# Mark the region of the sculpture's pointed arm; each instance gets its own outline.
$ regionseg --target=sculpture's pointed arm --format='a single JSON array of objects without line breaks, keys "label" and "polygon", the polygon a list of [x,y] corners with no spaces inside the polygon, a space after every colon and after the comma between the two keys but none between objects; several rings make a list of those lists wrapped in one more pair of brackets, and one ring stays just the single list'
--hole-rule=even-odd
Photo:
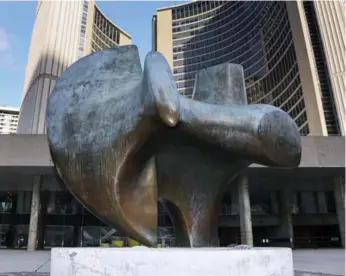
[{"label": "sculpture's pointed arm", "polygon": [[247,106],[231,105],[225,106],[209,104],[186,99],[181,96],[181,112],[180,127],[191,134],[217,145],[236,154],[241,154],[244,158],[248,158],[264,165],[285,166],[295,166],[299,165],[301,156],[300,133],[295,123],[289,115],[278,108],[268,105],[253,105]]}]

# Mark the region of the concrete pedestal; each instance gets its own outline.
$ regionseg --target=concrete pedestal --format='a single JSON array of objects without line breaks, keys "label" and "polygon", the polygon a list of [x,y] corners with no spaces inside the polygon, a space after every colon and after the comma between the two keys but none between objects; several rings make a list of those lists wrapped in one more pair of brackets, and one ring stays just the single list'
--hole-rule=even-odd
[{"label": "concrete pedestal", "polygon": [[293,268],[292,253],[291,249],[283,248],[258,248],[247,250],[223,248],[170,248],[154,249],[143,247],[135,247],[133,248],[53,248],[51,252],[51,276],[59,276],[63,275],[74,276],[114,275],[131,276],[157,276],[161,275],[170,276],[198,276],[202,275],[215,276],[225,275],[240,276],[294,276]]}]

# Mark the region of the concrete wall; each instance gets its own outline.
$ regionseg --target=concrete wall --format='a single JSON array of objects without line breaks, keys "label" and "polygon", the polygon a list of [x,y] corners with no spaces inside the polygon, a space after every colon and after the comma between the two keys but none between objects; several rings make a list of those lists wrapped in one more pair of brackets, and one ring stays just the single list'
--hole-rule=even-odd
[{"label": "concrete wall", "polygon": [[[0,135],[0,167],[19,167],[28,166],[49,167],[53,166],[50,156],[48,145],[47,136],[39,134],[35,135],[18,134],[16,135]],[[301,137],[302,143],[302,160],[300,166],[302,168],[340,168],[345,167],[345,137],[335,136],[323,137],[307,136],[305,137]],[[263,167],[255,164],[250,167]]]},{"label": "concrete wall", "polygon": [[46,135],[0,135],[0,167],[52,167],[53,165],[51,159]]},{"label": "concrete wall", "polygon": [[339,136],[340,137],[332,136],[327,137],[315,136],[310,136],[308,137],[302,137],[302,158],[300,167],[345,167],[345,137]]},{"label": "concrete wall", "polygon": [[[332,168],[345,167],[345,136],[305,136],[301,137],[302,149],[302,157],[301,162],[299,167],[303,168],[326,167]],[[255,164],[250,167],[262,167],[262,166]]]},{"label": "concrete wall", "polygon": [[163,54],[165,57],[172,70],[173,70],[173,51],[172,28],[172,10],[170,9],[167,9],[163,10],[158,10],[157,15],[157,51]]},{"label": "concrete wall", "polygon": [[132,40],[130,36],[129,38],[129,36],[124,34],[125,33],[120,33],[120,39],[119,44],[122,45],[128,45],[132,44]]}]

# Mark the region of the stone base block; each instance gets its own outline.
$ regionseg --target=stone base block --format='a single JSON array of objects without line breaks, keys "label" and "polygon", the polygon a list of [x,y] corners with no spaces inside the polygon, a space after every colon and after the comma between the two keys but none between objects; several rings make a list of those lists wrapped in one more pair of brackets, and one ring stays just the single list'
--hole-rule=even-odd
[{"label": "stone base block", "polygon": [[53,248],[51,254],[51,276],[94,276],[98,275],[117,276],[182,276],[186,275],[191,276],[277,276],[294,276],[293,268],[292,251],[288,248],[257,248],[245,250],[225,248],[163,248],[161,249],[157,248],[135,247],[133,248]]}]

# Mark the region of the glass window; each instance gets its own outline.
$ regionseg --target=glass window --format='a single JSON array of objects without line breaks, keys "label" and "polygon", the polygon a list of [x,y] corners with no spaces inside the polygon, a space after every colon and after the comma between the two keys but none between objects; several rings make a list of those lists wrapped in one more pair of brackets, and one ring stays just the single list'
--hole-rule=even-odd
[{"label": "glass window", "polygon": [[73,232],[74,228],[71,226],[49,225],[45,225],[44,242],[44,247],[46,248],[59,247],[72,247],[74,244],[73,239],[74,241],[74,237]]},{"label": "glass window", "polygon": [[77,212],[78,204],[74,198],[70,193],[66,192],[50,192],[49,194],[49,198],[47,206],[47,213],[50,214],[76,214]]},{"label": "glass window", "polygon": [[327,208],[327,212],[330,213],[336,213],[336,207],[334,193],[333,191],[326,191],[325,193]]}]

